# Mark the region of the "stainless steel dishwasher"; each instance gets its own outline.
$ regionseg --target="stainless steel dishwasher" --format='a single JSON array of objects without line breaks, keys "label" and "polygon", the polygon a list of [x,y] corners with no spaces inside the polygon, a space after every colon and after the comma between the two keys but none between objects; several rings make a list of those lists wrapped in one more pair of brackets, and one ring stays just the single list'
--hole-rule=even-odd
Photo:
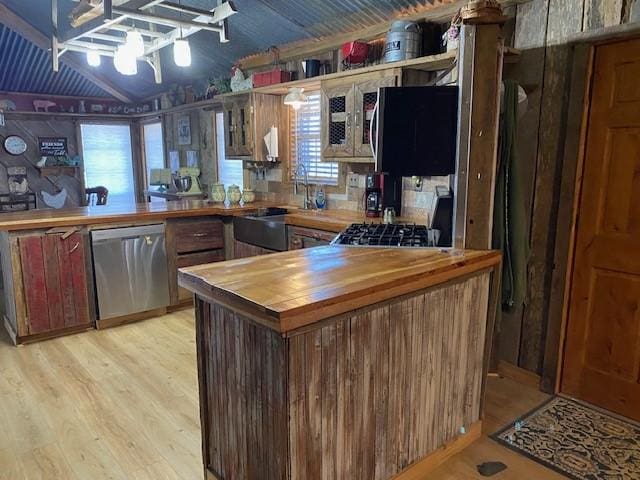
[{"label": "stainless steel dishwasher", "polygon": [[165,243],[164,224],[146,226],[98,230],[92,232],[92,245],[98,305],[98,319],[107,319],[163,307],[169,305],[168,273]]}]

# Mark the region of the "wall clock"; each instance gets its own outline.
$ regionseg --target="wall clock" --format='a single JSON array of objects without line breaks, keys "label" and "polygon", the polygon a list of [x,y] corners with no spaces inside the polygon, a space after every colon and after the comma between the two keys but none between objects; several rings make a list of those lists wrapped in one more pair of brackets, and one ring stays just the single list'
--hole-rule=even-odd
[{"label": "wall clock", "polygon": [[26,151],[27,147],[26,143],[23,138],[17,135],[11,135],[6,137],[4,141],[4,147],[7,152],[12,155],[21,155]]}]

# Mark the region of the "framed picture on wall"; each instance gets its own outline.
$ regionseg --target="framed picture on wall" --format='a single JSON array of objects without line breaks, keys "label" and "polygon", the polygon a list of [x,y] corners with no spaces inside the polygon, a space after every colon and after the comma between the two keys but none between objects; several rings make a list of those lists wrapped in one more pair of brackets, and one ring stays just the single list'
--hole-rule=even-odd
[{"label": "framed picture on wall", "polygon": [[179,119],[177,123],[178,123],[178,145],[191,145],[192,141],[191,142],[190,116],[184,116]]},{"label": "framed picture on wall", "polygon": [[173,151],[169,151],[169,165],[171,172],[177,172],[180,166],[179,152],[174,150]]}]

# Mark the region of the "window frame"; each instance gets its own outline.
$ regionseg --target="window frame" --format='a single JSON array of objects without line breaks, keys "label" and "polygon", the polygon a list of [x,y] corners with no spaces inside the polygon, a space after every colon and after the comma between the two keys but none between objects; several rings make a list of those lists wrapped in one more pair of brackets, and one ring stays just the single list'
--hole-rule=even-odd
[{"label": "window frame", "polygon": [[131,147],[133,178],[134,176],[134,202],[137,203],[141,201],[144,188],[141,179],[140,164],[143,160],[140,159],[140,148],[136,146],[138,141],[141,137],[141,133],[137,131],[135,122],[123,120],[119,120],[91,118],[92,119],[83,119],[76,122],[76,129],[77,149],[82,161],[82,173],[81,177],[82,189],[82,204],[86,206],[86,196],[84,192],[86,188],[86,169],[85,156],[82,135],[82,125],[100,125],[127,126],[129,127]]},{"label": "window frame", "polygon": [[[222,114],[222,125],[223,139],[222,143],[226,149],[225,110],[221,107],[211,111],[212,116],[211,120],[213,125],[213,134],[212,147],[215,153],[214,165],[215,175],[215,182],[221,183],[220,172],[220,152],[218,148],[218,138],[217,136],[219,123],[217,119],[218,114]],[[242,172],[242,182],[241,191],[245,188],[250,188],[250,175],[245,166],[244,160],[240,159],[229,159],[225,157],[225,161],[236,161],[241,164]],[[225,183],[225,191],[227,190],[229,185]]]},{"label": "window frame", "polygon": [[[154,117],[141,120],[139,124],[140,152],[141,156],[139,160],[141,173],[141,177],[139,183],[145,191],[147,189],[149,180],[148,175],[148,168],[146,151],[145,132],[145,126],[152,124],[159,123],[161,127],[162,148],[163,154],[163,168],[167,168],[167,151],[165,139],[165,121],[160,117]],[[137,163],[134,154],[134,164]],[[134,176],[135,174],[135,168],[134,170]]]},{"label": "window frame", "polygon": [[[324,162],[322,159],[322,130],[323,126],[322,109],[322,91],[319,89],[305,93],[309,96],[317,94],[320,120],[319,136],[320,148],[320,158],[317,163],[334,163],[336,170],[336,175],[335,182],[327,183],[321,176],[319,182],[317,177],[310,177],[310,184],[323,186],[325,191],[335,193],[341,191],[344,186],[344,165],[340,162]],[[288,122],[288,132],[289,136],[288,151],[289,162],[286,182],[293,183],[295,180],[295,173],[298,167],[298,162],[295,154],[297,153],[297,139],[294,133],[294,125],[297,120],[298,112],[292,108],[284,106],[289,109]]]}]

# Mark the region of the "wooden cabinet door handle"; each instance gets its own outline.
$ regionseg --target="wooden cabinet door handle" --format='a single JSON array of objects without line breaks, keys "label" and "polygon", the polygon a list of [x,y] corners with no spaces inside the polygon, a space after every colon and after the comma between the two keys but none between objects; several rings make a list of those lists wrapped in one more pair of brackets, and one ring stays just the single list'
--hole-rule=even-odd
[{"label": "wooden cabinet door handle", "polygon": [[79,248],[80,244],[78,241],[71,250],[69,250],[68,254],[70,254],[77,250]]},{"label": "wooden cabinet door handle", "polygon": [[204,237],[208,235],[207,233],[193,233],[192,236],[197,237]]}]

